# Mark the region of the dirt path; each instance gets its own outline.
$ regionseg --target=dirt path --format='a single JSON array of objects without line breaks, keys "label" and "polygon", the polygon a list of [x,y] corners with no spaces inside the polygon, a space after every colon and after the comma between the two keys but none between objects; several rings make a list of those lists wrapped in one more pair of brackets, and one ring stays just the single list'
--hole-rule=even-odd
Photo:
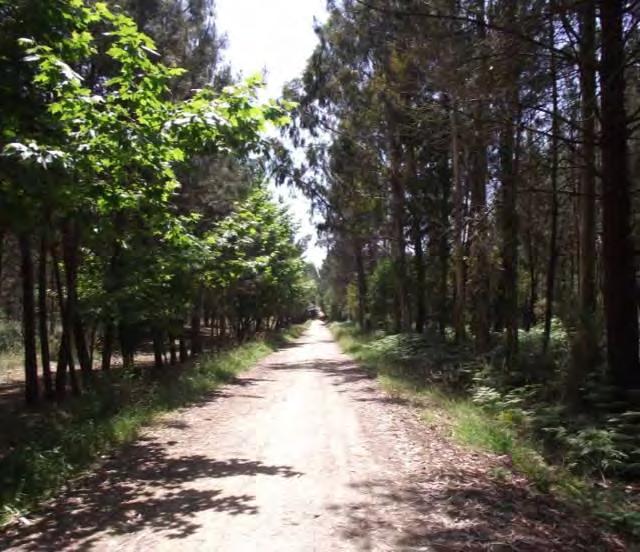
[{"label": "dirt path", "polygon": [[297,343],[276,353],[214,397],[172,415],[144,434],[144,438],[105,462],[102,467],[48,507],[46,515],[0,540],[0,549],[51,550],[313,551],[384,550],[618,550],[617,546],[545,498],[535,496],[523,481],[496,482],[486,475],[489,457],[460,450],[419,421],[411,408],[385,396],[373,381],[339,350],[327,329],[317,321]]}]

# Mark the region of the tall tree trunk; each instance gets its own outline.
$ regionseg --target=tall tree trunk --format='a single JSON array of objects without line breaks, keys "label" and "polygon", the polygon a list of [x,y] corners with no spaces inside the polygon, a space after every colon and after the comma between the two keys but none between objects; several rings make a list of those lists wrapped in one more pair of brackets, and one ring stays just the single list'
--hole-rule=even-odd
[{"label": "tall tree trunk", "polygon": [[513,366],[516,359],[518,348],[518,315],[517,292],[517,253],[518,241],[517,234],[516,187],[514,155],[515,145],[515,125],[512,113],[510,121],[502,129],[500,141],[500,159],[502,176],[501,195],[501,223],[502,245],[503,287],[502,310],[506,333],[506,358],[508,366]]},{"label": "tall tree trunk", "polygon": [[471,212],[472,216],[471,247],[471,265],[469,278],[471,283],[472,305],[472,318],[476,352],[485,353],[490,346],[489,309],[490,293],[488,247],[486,205],[487,159],[487,150],[482,121],[484,102],[479,102],[475,115],[475,132],[473,149],[471,161]]},{"label": "tall tree trunk", "polygon": [[366,304],[367,304],[367,285],[363,254],[363,248],[361,240],[355,240],[354,248],[357,278],[358,296],[358,323],[361,330],[364,331],[367,329]]},{"label": "tall tree trunk", "polygon": [[184,335],[180,335],[179,340],[179,359],[180,363],[185,363],[188,359],[188,352],[186,342]]},{"label": "tall tree trunk", "polygon": [[406,247],[404,231],[405,197],[405,191],[401,174],[402,154],[402,149],[397,136],[391,136],[391,183],[393,240],[396,298],[395,323],[395,331],[400,332],[408,329],[408,291],[406,257]]},{"label": "tall tree trunk", "polygon": [[163,344],[163,331],[154,328],[153,333],[153,342],[154,360],[154,364],[155,368],[160,369],[164,367],[163,353],[164,349]]},{"label": "tall tree trunk", "polygon": [[422,225],[422,211],[419,199],[419,190],[418,173],[416,157],[416,148],[413,137],[409,137],[407,149],[407,177],[408,187],[412,195],[412,205],[410,209],[411,223],[411,236],[413,244],[414,254],[415,286],[415,330],[418,334],[423,332],[426,324],[426,272],[424,258],[423,236]]},{"label": "tall tree trunk", "polygon": [[36,342],[36,318],[34,294],[35,285],[34,268],[30,236],[26,233],[20,233],[18,238],[21,260],[22,304],[23,337],[24,349],[25,391],[26,403],[32,405],[38,402],[39,394]]},{"label": "tall tree trunk", "polygon": [[437,312],[438,326],[438,330],[440,337],[444,340],[446,333],[446,328],[449,310],[448,305],[448,280],[451,254],[450,245],[447,232],[451,213],[450,197],[451,195],[451,171],[448,161],[448,150],[446,154],[443,153],[438,172],[438,177],[440,190],[439,205],[439,223],[437,229],[438,234],[436,239],[438,244],[438,251],[437,256],[440,260],[437,298],[438,304]]},{"label": "tall tree trunk", "polygon": [[73,222],[65,222],[63,225],[63,256],[67,288],[67,304],[66,306],[71,323],[72,334],[74,339],[81,372],[85,382],[91,378],[92,372],[91,360],[89,354],[81,318],[78,310],[77,293],[78,251],[79,247],[78,236],[77,223]]},{"label": "tall tree trunk", "polygon": [[[476,101],[473,113],[473,131],[470,161],[471,225],[470,266],[469,275],[472,315],[472,327],[476,352],[482,354],[490,348],[490,327],[489,310],[490,306],[489,255],[487,209],[487,189],[488,171],[487,148],[488,137],[484,120],[487,105],[482,88],[484,78],[487,74],[487,64],[485,55],[481,55],[480,68],[477,85],[479,97]],[[478,46],[482,52],[488,53],[485,43],[486,39],[486,13],[485,0],[474,0],[476,18],[480,23],[477,27]]]},{"label": "tall tree trunk", "polygon": [[597,336],[595,323],[596,307],[596,285],[595,276],[596,254],[596,166],[595,155],[596,95],[596,8],[594,0],[584,0],[578,7],[579,11],[581,31],[580,53],[582,137],[582,165],[580,183],[579,209],[580,213],[579,254],[579,312],[576,336],[572,349],[572,358],[567,376],[566,389],[568,402],[574,405],[578,404],[580,387],[584,382],[586,375],[592,372],[597,361]]},{"label": "tall tree trunk", "polygon": [[414,252],[414,259],[416,278],[416,287],[415,291],[416,297],[416,310],[415,331],[423,334],[426,322],[426,272],[424,259],[423,236],[420,227],[420,221],[416,216],[414,218],[412,229]]},{"label": "tall tree trunk", "polygon": [[110,320],[105,323],[103,334],[103,339],[102,350],[101,367],[102,371],[110,371],[113,352],[113,347],[115,335],[115,324]]},{"label": "tall tree trunk", "polygon": [[38,315],[41,359],[45,397],[52,400],[54,394],[52,376],[50,362],[50,357],[48,323],[47,282],[48,239],[45,229],[41,237],[40,243],[38,277]]},{"label": "tall tree trunk", "polygon": [[602,35],[602,58],[600,66],[600,77],[602,93],[602,135],[601,139],[603,192],[602,196],[603,222],[604,299],[607,337],[607,355],[613,380],[621,391],[640,388],[640,368],[638,356],[638,321],[636,291],[634,249],[631,233],[631,211],[628,148],[628,131],[625,104],[625,59],[623,29],[623,14],[625,1],[621,0],[599,0]]},{"label": "tall tree trunk", "polygon": [[201,319],[202,313],[203,291],[199,289],[193,308],[191,318],[191,352],[194,357],[202,353]]},{"label": "tall tree trunk", "polygon": [[62,401],[66,397],[67,385],[67,375],[69,373],[72,391],[74,395],[80,395],[80,388],[76,377],[72,345],[72,332],[71,328],[72,324],[67,306],[69,302],[65,299],[61,276],[55,248],[51,246],[51,255],[53,272],[60,309],[62,326],[62,333],[59,347],[55,380],[55,392],[57,401]]},{"label": "tall tree trunk", "polygon": [[[549,259],[547,271],[545,311],[545,317],[543,337],[543,354],[548,352],[555,294],[556,278],[558,255],[557,239],[558,233],[558,179],[559,157],[559,115],[557,73],[557,66],[555,49],[551,49],[550,68],[552,83],[552,127],[551,150],[551,229],[549,247]],[[552,16],[549,27],[549,41],[551,46],[555,47],[555,36],[554,19]],[[552,2],[552,9],[555,3]]]},{"label": "tall tree trunk", "polygon": [[464,318],[466,297],[464,245],[464,205],[465,197],[460,167],[460,154],[457,116],[457,102],[453,100],[450,113],[451,147],[452,171],[454,196],[453,200],[454,208],[454,266],[455,288],[455,301],[453,315],[453,322],[456,340],[461,342],[465,337],[465,322]]}]

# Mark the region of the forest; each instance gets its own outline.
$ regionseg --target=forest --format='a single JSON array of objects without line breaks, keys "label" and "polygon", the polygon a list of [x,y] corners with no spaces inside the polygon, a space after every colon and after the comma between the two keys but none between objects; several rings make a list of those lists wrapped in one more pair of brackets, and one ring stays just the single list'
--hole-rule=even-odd
[{"label": "forest", "polygon": [[[541,492],[561,495],[626,533],[640,537],[637,482],[640,475],[640,329],[638,315],[638,190],[640,186],[640,1],[629,0],[327,0],[327,18],[315,20],[316,44],[301,75],[287,83],[280,100],[263,100],[261,76],[239,79],[223,56],[225,36],[217,30],[214,0],[0,0],[0,376],[7,374],[0,396],[18,382],[32,415],[28,430],[45,423],[39,445],[0,447],[0,498],[12,508],[29,507],[106,448],[135,438],[135,431],[80,429],[82,445],[72,454],[53,452],[52,434],[67,444],[68,419],[83,422],[130,411],[120,401],[143,388],[159,402],[143,412],[171,410],[185,403],[155,391],[172,366],[179,383],[162,384],[181,394],[191,381],[186,365],[218,378],[226,362],[235,374],[281,345],[286,330],[298,336],[313,304],[329,318],[329,328],[342,348],[405,400],[442,412],[441,426],[464,428],[467,443],[506,457]],[[273,197],[272,184],[294,187],[309,200],[327,256],[319,270],[304,259],[306,245],[290,212]],[[70,468],[43,468],[52,458]]]},{"label": "forest", "polygon": [[517,388],[523,400],[558,406],[558,421],[568,412],[593,414],[607,436],[617,437],[608,417],[627,411],[622,445],[628,446],[628,463],[637,471],[640,459],[637,443],[639,390],[637,284],[637,191],[640,174],[640,5],[633,1],[428,1],[382,2],[348,0],[330,3],[330,17],[317,30],[320,42],[301,78],[289,84],[287,96],[298,103],[288,134],[306,153],[306,160],[281,176],[304,189],[323,219],[321,228],[329,248],[321,279],[323,305],[332,318],[354,320],[362,330],[422,334],[435,341],[456,343],[484,366],[482,387],[505,395]]},{"label": "forest", "polygon": [[[0,23],[2,138],[0,228],[3,323],[6,336],[22,333],[26,400],[30,405],[44,398],[62,400],[68,392],[78,395],[91,381],[94,369],[109,371],[116,350],[125,368],[131,367],[143,343],[151,343],[155,367],[177,363],[202,352],[205,326],[213,337],[230,335],[243,340],[263,330],[283,326],[304,312],[312,285],[301,257],[293,220],[267,195],[259,155],[266,156],[270,145],[261,137],[266,125],[280,125],[287,117],[283,104],[258,102],[259,78],[234,83],[229,68],[215,66],[220,44],[204,7],[196,3],[189,12],[163,12],[141,2],[131,2],[130,14],[102,2],[35,1],[3,2]],[[168,16],[175,28],[162,27]],[[155,41],[139,29],[149,29]]]}]

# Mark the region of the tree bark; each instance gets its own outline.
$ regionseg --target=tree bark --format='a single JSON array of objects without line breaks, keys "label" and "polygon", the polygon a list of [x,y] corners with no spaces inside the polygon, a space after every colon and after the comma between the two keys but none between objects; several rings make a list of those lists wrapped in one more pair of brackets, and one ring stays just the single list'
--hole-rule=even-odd
[{"label": "tree bark", "polygon": [[640,388],[640,368],[638,356],[638,321],[636,291],[634,249],[631,233],[631,209],[628,146],[628,131],[625,104],[625,59],[623,29],[624,0],[600,0],[599,5],[602,34],[602,56],[600,68],[602,131],[601,143],[602,155],[602,178],[604,297],[607,339],[607,355],[612,378],[622,394],[627,390]]},{"label": "tree bark", "polygon": [[388,106],[387,111],[389,130],[390,154],[391,163],[390,174],[392,213],[394,264],[396,299],[394,314],[394,329],[396,333],[407,331],[409,322],[408,309],[409,295],[408,291],[406,253],[406,244],[404,232],[405,224],[405,188],[402,176],[402,148],[397,129],[396,115],[392,108]]},{"label": "tree bark", "polygon": [[30,236],[26,232],[19,234],[18,238],[21,260],[22,306],[25,383],[25,401],[31,406],[39,401],[39,389],[36,344],[36,318],[34,294],[35,283],[34,268]]},{"label": "tree bark", "polygon": [[[552,123],[551,152],[551,229],[549,245],[549,260],[547,270],[544,331],[543,336],[543,354],[547,354],[549,345],[555,293],[558,256],[557,238],[558,234],[558,178],[559,156],[559,135],[560,131],[558,113],[559,109],[558,100],[557,67],[555,50],[553,48],[550,55],[550,70],[552,82]],[[549,40],[551,45],[555,46],[555,38],[554,19],[552,16],[549,27]],[[552,1],[552,9],[554,4]]]},{"label": "tree bark", "polygon": [[115,325],[110,319],[105,325],[103,332],[103,342],[101,364],[102,371],[109,371],[111,368],[111,364],[113,352],[113,346],[115,335]]},{"label": "tree bark", "polygon": [[66,396],[67,386],[67,373],[69,373],[72,391],[74,395],[80,395],[80,388],[76,377],[71,338],[71,322],[67,306],[68,302],[65,299],[61,276],[56,253],[53,245],[51,248],[51,255],[54,278],[58,297],[62,326],[62,334],[59,347],[55,380],[55,389],[56,399],[60,401],[64,400]]},{"label": "tree bark", "polygon": [[457,117],[457,103],[454,99],[450,111],[451,151],[453,184],[454,226],[454,265],[455,287],[455,299],[453,315],[453,319],[456,341],[460,342],[465,339],[465,322],[464,318],[466,297],[464,245],[464,191],[461,175],[459,141]]},{"label": "tree bark", "polygon": [[155,368],[160,369],[164,367],[163,352],[164,349],[163,344],[163,338],[162,331],[156,329],[153,332],[153,342],[154,360],[154,364]]},{"label": "tree bark", "polygon": [[54,392],[50,362],[51,362],[50,356],[48,322],[47,284],[48,239],[45,229],[41,237],[40,244],[38,278],[38,314],[40,343],[41,359],[45,397],[51,400],[54,396]]},{"label": "tree bark", "polygon": [[363,331],[367,330],[367,318],[366,314],[367,296],[367,285],[363,254],[363,248],[360,240],[356,240],[354,248],[356,266],[358,295],[358,323],[361,330]]},{"label": "tree bark", "polygon": [[191,318],[191,352],[193,357],[197,356],[202,353],[201,319],[203,296],[202,290],[199,290],[193,307]]},{"label": "tree bark", "polygon": [[67,288],[67,305],[68,315],[71,322],[71,327],[72,333],[75,343],[78,360],[83,378],[86,382],[91,379],[92,373],[91,359],[89,355],[80,314],[78,310],[77,293],[78,251],[79,247],[76,223],[66,222],[63,225],[63,259],[64,263]]},{"label": "tree bark", "polygon": [[596,97],[596,8],[594,0],[585,0],[578,7],[581,27],[580,58],[581,109],[582,125],[582,162],[579,203],[580,219],[579,248],[579,308],[577,329],[575,341],[572,347],[572,357],[567,376],[566,389],[568,402],[576,406],[579,401],[579,390],[585,379],[586,375],[592,372],[596,365],[598,353],[595,321],[596,309],[596,284],[595,277],[596,255],[596,163],[595,159]]},{"label": "tree bark", "polygon": [[516,183],[514,161],[515,139],[515,126],[512,113],[509,121],[502,130],[500,141],[500,160],[502,177],[501,194],[501,223],[502,245],[503,284],[502,310],[506,333],[506,358],[508,366],[514,366],[518,350],[518,315],[517,292],[517,254],[518,242],[517,231],[518,227],[516,205]]}]

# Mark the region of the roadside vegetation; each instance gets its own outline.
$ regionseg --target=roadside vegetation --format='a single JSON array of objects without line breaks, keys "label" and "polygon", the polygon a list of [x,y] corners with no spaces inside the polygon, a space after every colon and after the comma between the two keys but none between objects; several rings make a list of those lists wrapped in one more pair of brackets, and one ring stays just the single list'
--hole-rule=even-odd
[{"label": "roadside vegetation", "polygon": [[[550,493],[595,515],[615,528],[640,540],[640,489],[631,483],[636,467],[619,443],[629,443],[631,439],[620,439],[623,423],[594,414],[587,416],[572,416],[534,385],[513,386],[507,384],[497,359],[474,357],[471,348],[465,349],[453,343],[416,335],[395,335],[382,332],[364,333],[351,323],[334,323],[330,327],[344,350],[353,356],[375,375],[390,394],[407,400],[421,411],[424,422],[461,443],[508,458],[509,471],[498,467],[494,476],[507,478],[511,469],[526,476],[540,493]],[[561,357],[565,336],[555,331],[552,347]]]}]

